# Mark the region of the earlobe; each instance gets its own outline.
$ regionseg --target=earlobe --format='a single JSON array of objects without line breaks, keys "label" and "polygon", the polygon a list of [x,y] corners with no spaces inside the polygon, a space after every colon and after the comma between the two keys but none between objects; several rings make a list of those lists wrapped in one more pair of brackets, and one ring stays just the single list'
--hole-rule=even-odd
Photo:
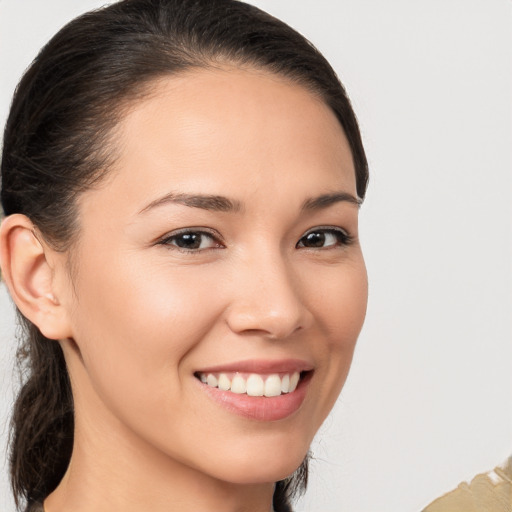
[{"label": "earlobe", "polygon": [[25,317],[38,327],[43,335],[50,339],[63,339],[71,336],[70,332],[67,312],[54,288],[55,267],[55,258],[51,257],[55,252],[42,241],[30,219],[24,215],[14,214],[4,219],[0,228],[0,264],[2,271],[2,275],[7,285],[13,300]]}]

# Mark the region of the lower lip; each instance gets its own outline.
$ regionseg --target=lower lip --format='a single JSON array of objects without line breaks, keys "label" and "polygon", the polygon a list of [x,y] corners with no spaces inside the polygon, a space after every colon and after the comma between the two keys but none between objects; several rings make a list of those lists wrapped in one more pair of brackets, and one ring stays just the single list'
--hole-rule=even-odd
[{"label": "lower lip", "polygon": [[201,388],[215,401],[230,412],[249,419],[261,421],[275,421],[284,419],[290,416],[294,413],[299,410],[305,398],[308,386],[311,379],[311,371],[300,380],[295,391],[274,397],[257,397],[234,393],[209,386],[196,379]]}]

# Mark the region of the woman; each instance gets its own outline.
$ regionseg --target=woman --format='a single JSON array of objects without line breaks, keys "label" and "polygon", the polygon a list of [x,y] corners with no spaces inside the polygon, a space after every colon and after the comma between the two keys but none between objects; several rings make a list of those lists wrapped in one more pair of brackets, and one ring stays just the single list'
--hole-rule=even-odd
[{"label": "woman", "polygon": [[290,510],[290,499],[307,484],[307,449],[343,386],[366,309],[367,290],[366,271],[358,242],[357,215],[367,184],[367,164],[355,117],[341,83],[323,57],[300,34],[250,5],[228,0],[126,0],[80,17],[60,31],[40,53],[19,84],[5,130],[2,163],[2,203],[6,217],[0,232],[2,272],[28,335],[22,351],[28,375],[14,409],[11,460],[12,483],[18,506],[47,512],[101,510]]}]

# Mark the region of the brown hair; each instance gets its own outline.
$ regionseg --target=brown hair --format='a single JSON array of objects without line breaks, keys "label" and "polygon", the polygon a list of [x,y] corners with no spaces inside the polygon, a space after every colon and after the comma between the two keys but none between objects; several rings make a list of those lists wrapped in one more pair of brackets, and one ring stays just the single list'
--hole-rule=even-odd
[{"label": "brown hair", "polygon": [[[76,224],[75,197],[102,179],[113,158],[109,148],[109,137],[123,112],[123,106],[146,93],[148,84],[161,76],[172,75],[194,67],[203,68],[225,63],[265,69],[299,83],[321,97],[336,115],[348,139],[355,165],[358,196],[364,199],[368,178],[367,163],[355,115],[342,85],[328,62],[305,38],[287,25],[255,7],[236,0],[123,0],[112,5],[83,15],[66,25],[41,51],[23,77],[16,90],[5,130],[1,165],[2,181],[1,200],[5,215],[20,213],[27,215],[49,243],[59,250],[68,249],[79,234]],[[10,457],[12,485],[17,505],[41,501],[55,489],[67,469],[73,445],[73,402],[66,365],[59,344],[42,336],[37,327],[19,315],[25,334],[19,357],[24,379],[13,413]],[[278,512],[291,511],[290,499],[305,488],[308,476],[306,460],[293,477],[276,483],[273,505]]]}]

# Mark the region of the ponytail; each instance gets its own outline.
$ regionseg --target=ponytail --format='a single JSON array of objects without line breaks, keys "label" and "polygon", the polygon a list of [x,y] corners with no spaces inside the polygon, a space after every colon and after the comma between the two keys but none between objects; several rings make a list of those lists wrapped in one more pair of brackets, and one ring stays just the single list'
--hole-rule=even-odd
[{"label": "ponytail", "polygon": [[63,354],[58,342],[44,337],[35,326],[19,315],[26,334],[24,343],[17,352],[19,370],[24,381],[14,406],[11,424],[11,449],[10,454],[11,480],[16,506],[20,509],[24,500],[29,504],[41,501],[54,490],[62,478],[68,466],[72,451],[74,422],[73,413],[73,403],[69,378]]}]

